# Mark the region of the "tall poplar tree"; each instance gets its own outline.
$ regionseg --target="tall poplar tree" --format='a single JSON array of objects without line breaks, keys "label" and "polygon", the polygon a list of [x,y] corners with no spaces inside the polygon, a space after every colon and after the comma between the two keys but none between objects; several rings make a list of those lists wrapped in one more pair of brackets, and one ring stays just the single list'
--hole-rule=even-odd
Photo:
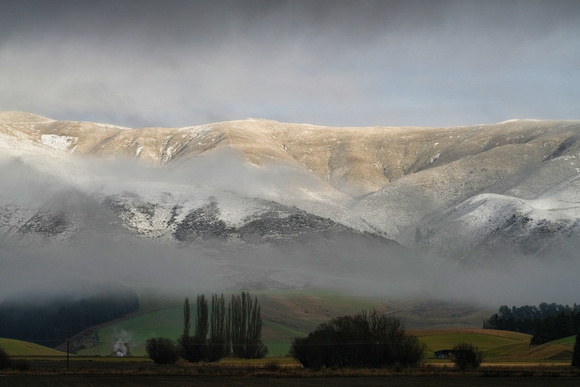
[{"label": "tall poplar tree", "polygon": [[189,337],[189,335],[191,323],[190,318],[191,320],[191,314],[189,301],[188,297],[186,297],[184,303],[183,313],[184,317],[184,321],[183,326],[184,324],[183,331],[183,336],[185,337]]},{"label": "tall poplar tree", "polygon": [[197,295],[197,316],[194,336],[190,336],[190,309],[189,300],[187,297],[184,303],[184,332],[178,343],[181,357],[191,362],[198,362],[204,359],[206,355],[207,314],[208,316],[207,303],[204,296]]},{"label": "tall poplar tree", "polygon": [[211,309],[210,326],[208,348],[208,361],[216,361],[228,355],[230,347],[229,338],[229,326],[225,300],[223,294],[220,295],[214,294],[211,301]]},{"label": "tall poplar tree", "polygon": [[208,329],[208,306],[207,301],[204,295],[197,295],[197,315],[195,332],[195,336],[205,343],[207,337]]},{"label": "tall poplar tree", "polygon": [[248,293],[243,292],[239,295],[232,295],[230,305],[229,318],[231,326],[230,330],[231,334],[232,350],[234,356],[245,358],[262,358],[267,354],[268,350],[261,341],[262,327],[261,313],[259,304],[257,298],[252,299]]}]

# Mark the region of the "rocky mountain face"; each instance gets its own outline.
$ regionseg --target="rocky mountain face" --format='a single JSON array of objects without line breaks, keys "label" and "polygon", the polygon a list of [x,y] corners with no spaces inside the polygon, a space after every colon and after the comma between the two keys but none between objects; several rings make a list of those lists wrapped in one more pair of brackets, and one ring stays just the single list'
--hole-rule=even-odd
[{"label": "rocky mountain face", "polygon": [[[336,128],[251,119],[180,128],[129,128],[86,122],[57,121],[28,113],[0,112],[0,238],[7,243],[37,243],[64,246],[76,245],[96,234],[113,241],[145,241],[186,251],[204,251],[204,260],[217,262],[226,277],[238,283],[293,284],[283,278],[304,277],[295,273],[318,260],[320,268],[331,266],[336,279],[348,276],[361,260],[406,261],[415,256],[443,258],[456,263],[486,265],[513,256],[537,259],[577,259],[580,243],[580,122],[519,120],[480,126],[441,128],[397,127]],[[284,275],[265,271],[250,281],[249,268],[282,253],[274,272],[278,273],[282,264]],[[235,250],[253,252],[235,259]],[[377,275],[371,266],[360,275]]]}]

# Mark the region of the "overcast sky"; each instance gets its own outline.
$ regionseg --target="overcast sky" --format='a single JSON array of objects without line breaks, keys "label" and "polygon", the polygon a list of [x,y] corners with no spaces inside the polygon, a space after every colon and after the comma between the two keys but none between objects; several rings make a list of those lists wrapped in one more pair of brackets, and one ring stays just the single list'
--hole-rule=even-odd
[{"label": "overcast sky", "polygon": [[133,127],[148,126],[176,127],[252,117],[333,126],[388,126],[393,125],[448,126],[499,122],[510,118],[580,119],[580,0],[468,1],[313,1],[169,1],[110,1],[0,0],[0,110],[22,110],[58,119],[105,122]]}]

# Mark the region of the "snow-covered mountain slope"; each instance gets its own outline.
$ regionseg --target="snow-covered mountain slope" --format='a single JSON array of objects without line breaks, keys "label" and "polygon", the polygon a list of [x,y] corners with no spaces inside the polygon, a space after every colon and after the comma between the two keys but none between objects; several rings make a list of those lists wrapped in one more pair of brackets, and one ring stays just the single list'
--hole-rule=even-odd
[{"label": "snow-covered mountain slope", "polygon": [[[324,265],[334,261],[337,278],[348,274],[359,255],[382,266],[389,260],[399,261],[412,250],[464,262],[490,263],[508,255],[578,258],[580,231],[580,122],[515,120],[497,124],[449,128],[383,127],[361,128],[333,128],[253,119],[179,128],[126,128],[98,123],[58,121],[23,112],[4,112],[0,114],[0,234],[1,240],[74,246],[96,234],[108,241],[152,241],[160,246],[204,252],[202,261],[219,262],[222,274],[238,283],[248,283],[249,268],[261,263],[255,260],[284,250],[283,275],[265,270],[262,276],[249,282],[267,284],[279,283],[290,270],[309,270],[301,265]],[[237,248],[253,252],[233,260]],[[372,261],[383,255],[386,261]],[[367,269],[366,274],[383,271]]]},{"label": "snow-covered mountain slope", "polygon": [[525,200],[497,194],[481,194],[469,199],[442,215],[429,220],[415,230],[417,242],[433,254],[451,257],[458,260],[488,264],[494,260],[504,260],[510,257],[524,255],[578,257],[580,246],[580,207],[567,202],[550,199]]}]

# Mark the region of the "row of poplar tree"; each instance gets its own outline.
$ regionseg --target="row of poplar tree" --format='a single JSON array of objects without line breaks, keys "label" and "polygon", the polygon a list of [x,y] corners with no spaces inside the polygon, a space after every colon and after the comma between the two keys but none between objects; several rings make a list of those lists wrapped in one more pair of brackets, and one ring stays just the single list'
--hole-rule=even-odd
[{"label": "row of poplar tree", "polygon": [[[230,355],[241,358],[262,358],[267,355],[268,350],[261,340],[262,330],[262,323],[260,307],[257,298],[252,298],[249,293],[243,292],[238,295],[232,295],[228,305],[223,295],[212,294],[210,306],[205,295],[198,295],[196,301],[196,313],[193,334],[191,328],[192,322],[189,298],[185,298],[183,309],[183,333],[178,340],[175,356],[180,356],[184,359],[191,362],[208,361],[217,361]],[[149,340],[147,344],[149,355],[159,356],[163,339],[158,338]]]}]

